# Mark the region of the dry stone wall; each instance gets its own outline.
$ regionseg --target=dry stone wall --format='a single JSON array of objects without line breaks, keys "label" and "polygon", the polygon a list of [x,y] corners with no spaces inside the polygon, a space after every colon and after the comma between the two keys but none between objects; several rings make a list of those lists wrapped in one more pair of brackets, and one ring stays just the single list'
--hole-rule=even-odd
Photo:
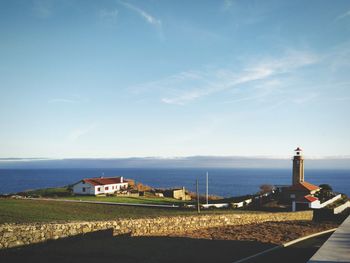
[{"label": "dry stone wall", "polygon": [[49,240],[62,238],[103,230],[112,229],[114,235],[127,234],[135,236],[160,235],[166,235],[171,233],[204,228],[232,225],[241,225],[265,222],[268,221],[306,220],[312,220],[312,211],[302,211],[304,212],[272,213],[261,213],[213,215],[180,216],[172,217],[164,217],[133,219],[122,219],[111,221],[77,222],[65,223],[46,223],[24,224],[4,224],[0,225],[0,248],[8,248],[42,242]]}]

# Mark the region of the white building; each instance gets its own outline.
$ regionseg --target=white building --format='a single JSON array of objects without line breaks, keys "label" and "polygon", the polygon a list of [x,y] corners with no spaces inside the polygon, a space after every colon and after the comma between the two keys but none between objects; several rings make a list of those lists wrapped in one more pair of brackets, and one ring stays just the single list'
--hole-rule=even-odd
[{"label": "white building", "polygon": [[340,200],[342,196],[343,195],[339,194],[334,197],[322,203],[320,203],[320,200],[316,197],[311,195],[307,195],[292,202],[292,211],[296,211],[297,210],[296,208],[299,203],[300,206],[300,204],[304,206],[304,208],[319,209],[324,207],[338,200],[339,198]]},{"label": "white building", "polygon": [[105,178],[102,177],[98,178],[92,178],[84,179],[78,182],[73,185],[73,193],[75,194],[88,195],[111,194],[128,188],[128,182],[122,177],[115,177]]}]

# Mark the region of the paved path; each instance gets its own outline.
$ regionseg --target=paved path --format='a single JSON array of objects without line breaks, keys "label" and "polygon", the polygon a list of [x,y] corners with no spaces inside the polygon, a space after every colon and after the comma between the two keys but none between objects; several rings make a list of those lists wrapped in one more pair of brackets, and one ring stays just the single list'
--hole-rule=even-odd
[{"label": "paved path", "polygon": [[49,201],[65,202],[82,203],[98,204],[111,205],[125,206],[148,207],[168,208],[179,208],[179,206],[177,205],[170,205],[154,204],[150,204],[130,203],[121,203],[113,202],[93,201],[76,200],[66,199],[62,199],[44,198],[24,198],[22,199],[29,200]]},{"label": "paved path", "polygon": [[264,262],[273,263],[281,263],[279,262],[288,263],[306,263],[309,259],[329,237],[331,233],[326,234],[310,238],[286,247],[273,250],[268,253],[262,255],[249,260],[244,261],[244,263],[260,263]]},{"label": "paved path", "polygon": [[324,262],[322,263],[345,262],[350,262],[350,215],[338,228],[333,234],[322,246],[310,260],[309,263],[319,263]]}]

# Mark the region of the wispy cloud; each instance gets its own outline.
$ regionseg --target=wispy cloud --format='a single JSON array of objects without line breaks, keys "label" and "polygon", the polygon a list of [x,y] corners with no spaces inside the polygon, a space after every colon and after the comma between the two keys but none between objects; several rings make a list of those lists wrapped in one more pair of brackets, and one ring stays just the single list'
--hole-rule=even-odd
[{"label": "wispy cloud", "polygon": [[93,124],[83,127],[78,128],[71,131],[68,136],[68,140],[71,141],[76,141],[83,136],[89,133],[97,127],[97,125],[98,124],[94,123]]},{"label": "wispy cloud", "polygon": [[53,3],[52,0],[35,0],[33,3],[33,10],[35,15],[40,18],[47,18],[51,16],[52,14],[53,7]]},{"label": "wispy cloud", "polygon": [[136,6],[126,2],[120,1],[118,2],[122,4],[122,5],[135,12],[140,16],[148,23],[154,26],[161,27],[162,25],[162,23],[160,19],[158,19],[144,10]]},{"label": "wispy cloud", "polygon": [[48,102],[49,104],[62,103],[72,104],[85,103],[89,101],[89,100],[85,98],[81,98],[80,96],[74,96],[70,98],[53,98],[48,100]]},{"label": "wispy cloud", "polygon": [[280,79],[275,78],[271,80],[267,80],[255,86],[250,94],[246,94],[243,90],[239,89],[235,89],[232,93],[233,93],[233,99],[230,99],[223,102],[225,104],[235,103],[244,101],[259,100],[264,99],[265,97],[279,89],[279,88],[282,84]]},{"label": "wispy cloud", "polygon": [[78,101],[70,99],[58,98],[53,98],[55,99],[51,99],[47,102],[50,103],[78,103]]},{"label": "wispy cloud", "polygon": [[223,3],[222,7],[224,11],[225,10],[228,10],[233,6],[234,2],[233,0],[224,0]]},{"label": "wispy cloud", "polygon": [[350,97],[338,97],[336,98],[335,99],[335,100],[340,101],[346,101],[350,100]]},{"label": "wispy cloud", "polygon": [[344,19],[350,16],[350,10],[348,10],[348,11],[344,13],[339,15],[339,16],[336,17],[335,21],[337,21],[343,19]]},{"label": "wispy cloud", "polygon": [[268,91],[272,86],[276,86],[276,81],[273,81],[275,77],[292,72],[302,67],[316,63],[318,57],[311,53],[307,52],[289,51],[286,55],[276,58],[266,58],[253,61],[243,67],[239,70],[227,69],[228,68],[220,69],[183,72],[157,81],[140,85],[134,88],[140,92],[151,91],[157,91],[163,96],[159,99],[164,103],[182,105],[203,97],[225,91],[244,86],[244,85],[253,83],[265,86],[264,90]]},{"label": "wispy cloud", "polygon": [[309,94],[304,94],[304,95],[298,98],[292,99],[293,102],[297,104],[303,104],[315,99],[316,98],[320,95],[319,94],[314,92]]},{"label": "wispy cloud", "polygon": [[107,21],[111,23],[116,23],[119,12],[117,9],[111,10],[103,9],[98,12],[98,14],[99,18],[103,20]]}]

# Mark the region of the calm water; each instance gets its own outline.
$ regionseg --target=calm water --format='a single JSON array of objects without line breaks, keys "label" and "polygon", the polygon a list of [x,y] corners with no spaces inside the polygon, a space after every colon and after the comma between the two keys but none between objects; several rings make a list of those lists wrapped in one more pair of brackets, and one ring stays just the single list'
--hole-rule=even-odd
[{"label": "calm water", "polygon": [[[165,188],[179,186],[184,186],[191,191],[195,191],[195,181],[198,177],[200,185],[200,191],[204,194],[205,174],[207,170],[209,173],[209,193],[222,196],[234,196],[254,193],[258,191],[261,184],[291,184],[291,169],[129,169],[125,169],[27,169],[0,169],[0,193],[11,193],[31,189],[61,186],[71,184],[78,181],[83,178],[106,176],[123,176],[154,187]],[[305,170],[305,180],[316,185],[327,183],[331,185],[335,191],[345,193],[350,196],[350,170]]]}]

